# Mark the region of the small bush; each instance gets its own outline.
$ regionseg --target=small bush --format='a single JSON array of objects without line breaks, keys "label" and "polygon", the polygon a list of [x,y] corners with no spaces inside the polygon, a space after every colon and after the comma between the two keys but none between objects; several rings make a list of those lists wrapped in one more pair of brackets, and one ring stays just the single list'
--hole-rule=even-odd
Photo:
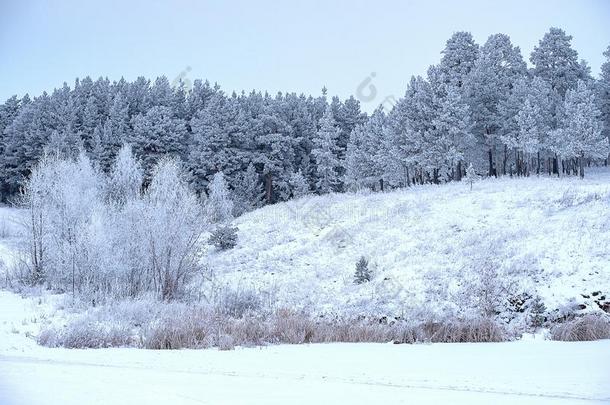
[{"label": "small bush", "polygon": [[95,348],[122,347],[133,346],[132,337],[130,329],[123,325],[112,325],[98,323],[86,318],[80,318],[62,329],[51,327],[43,329],[38,336],[37,341],[41,345],[49,347],[84,348]]},{"label": "small bush", "polygon": [[215,229],[210,237],[208,242],[213,245],[220,250],[227,250],[231,249],[237,245],[237,234],[238,228],[229,226],[222,226]]},{"label": "small bush", "polygon": [[371,273],[368,267],[368,261],[363,255],[356,264],[355,278],[354,281],[357,284],[362,284],[371,280]]},{"label": "small bush", "polygon": [[551,330],[551,337],[553,340],[564,341],[589,341],[603,339],[610,339],[610,317],[603,315],[586,315],[554,326]]},{"label": "small bush", "polygon": [[422,325],[422,330],[426,340],[436,343],[494,342],[500,342],[506,340],[506,332],[492,318],[473,318],[471,319],[446,321],[441,323],[429,323]]},{"label": "small bush", "polygon": [[271,333],[276,342],[295,344],[309,343],[313,340],[315,332],[315,325],[311,318],[290,310],[280,310],[275,313],[274,320],[271,330]]},{"label": "small bush", "polygon": [[209,314],[201,310],[194,308],[185,308],[184,310],[178,311],[169,311],[161,315],[160,319],[154,320],[144,328],[143,337],[143,346],[149,349],[169,349],[196,348],[208,347],[210,343],[209,333],[211,333],[212,327],[211,323],[213,319]]},{"label": "small bush", "polygon": [[219,338],[217,343],[218,349],[224,351],[229,350],[233,350],[235,347],[234,343],[234,339],[232,336],[228,335],[221,335]]},{"label": "small bush", "polygon": [[529,312],[529,323],[532,327],[537,328],[542,327],[546,319],[545,314],[547,309],[541,297],[537,296],[533,298],[528,306]]},{"label": "small bush", "polygon": [[227,289],[218,297],[218,301],[216,304],[216,309],[220,314],[235,318],[242,318],[247,313],[256,311],[261,308],[262,304],[259,296],[255,291],[248,289]]}]

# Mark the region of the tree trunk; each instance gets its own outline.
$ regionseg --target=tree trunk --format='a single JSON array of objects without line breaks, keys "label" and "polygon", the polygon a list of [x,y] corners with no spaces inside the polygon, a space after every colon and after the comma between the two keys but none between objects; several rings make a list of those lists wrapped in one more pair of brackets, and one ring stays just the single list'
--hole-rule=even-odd
[{"label": "tree trunk", "polygon": [[380,178],[379,182],[380,184],[380,191],[383,192],[384,190],[384,182],[383,178]]},{"label": "tree trunk", "polygon": [[267,203],[270,204],[272,201],[273,188],[272,179],[272,175],[273,174],[269,173],[265,176],[265,198]]},{"label": "tree trunk", "polygon": [[455,180],[460,181],[461,181],[462,177],[462,165],[461,161],[458,161],[457,166],[456,172],[456,176]]},{"label": "tree trunk", "polygon": [[579,159],[579,170],[580,178],[583,179],[584,179],[584,156],[580,155],[582,156]]},{"label": "tree trunk", "polygon": [[489,177],[493,176],[493,159],[492,150],[490,147],[488,151],[489,168],[488,175]]}]

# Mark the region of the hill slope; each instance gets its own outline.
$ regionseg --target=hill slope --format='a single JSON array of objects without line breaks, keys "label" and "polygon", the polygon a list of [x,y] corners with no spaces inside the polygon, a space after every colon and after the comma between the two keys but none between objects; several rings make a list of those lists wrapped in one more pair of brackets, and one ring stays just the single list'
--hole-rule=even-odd
[{"label": "hill slope", "polygon": [[[231,251],[219,252],[212,249],[207,260],[216,285],[229,284],[242,291],[255,290],[279,306],[305,309],[315,313],[334,313],[346,315],[370,314],[396,316],[423,309],[439,314],[481,312],[486,303],[480,302],[481,288],[493,294],[492,304],[508,307],[507,298],[513,298],[513,310],[520,311],[519,298],[541,295],[548,309],[560,316],[564,312],[577,310],[579,304],[587,305],[585,311],[599,310],[596,300],[610,292],[610,170],[600,169],[591,172],[588,179],[535,177],[515,179],[488,179],[475,183],[472,190],[464,183],[420,186],[386,193],[311,196],[263,208],[240,217],[235,222],[239,229],[239,244]],[[373,274],[372,282],[359,285],[353,283],[355,265],[360,256],[368,257]]]}]

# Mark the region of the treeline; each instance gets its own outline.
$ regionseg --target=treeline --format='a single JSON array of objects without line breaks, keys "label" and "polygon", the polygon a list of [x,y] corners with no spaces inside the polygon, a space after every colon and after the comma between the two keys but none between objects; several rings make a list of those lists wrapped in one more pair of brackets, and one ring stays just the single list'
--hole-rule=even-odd
[{"label": "treeline", "polygon": [[82,149],[99,170],[108,173],[121,146],[127,142],[143,165],[145,188],[150,184],[154,167],[163,156],[177,157],[188,171],[190,185],[200,194],[206,193],[213,175],[222,170],[233,194],[235,214],[311,192],[322,193],[358,188],[404,187],[414,183],[460,180],[470,163],[480,175],[526,175],[537,173],[584,175],[586,165],[607,162],[610,131],[610,47],[604,55],[608,58],[597,81],[571,45],[571,37],[560,29],[550,28],[529,57],[533,68],[528,68],[518,47],[504,34],[493,35],[480,47],[468,32],[456,32],[447,42],[440,63],[429,68],[426,77],[412,77],[403,96],[387,114],[381,106],[370,117],[362,112],[358,99],[328,98],[324,89],[319,97],[282,93],[272,96],[258,92],[225,94],[218,86],[197,79],[190,91],[181,83],[175,87],[163,76],[153,82],[141,77],[132,82],[85,78],[38,97],[12,97],[0,106],[0,194],[4,200],[15,196],[38,160],[48,151],[74,157]]},{"label": "treeline", "polygon": [[404,96],[386,116],[382,108],[377,109],[365,123],[356,127],[348,143],[346,163],[346,182],[358,186],[383,187],[385,183],[394,186],[407,186],[413,183],[437,182],[461,179],[470,163],[478,173],[490,176],[507,175],[527,175],[531,173],[578,174],[584,177],[584,167],[592,163],[608,162],[610,127],[610,46],[604,54],[608,59],[603,65],[600,80],[594,79],[586,62],[578,60],[578,54],[571,46],[571,37],[560,29],[550,28],[529,57],[533,67],[528,69],[519,48],[514,46],[506,34],[494,34],[480,47],[468,32],[457,32],[448,40],[439,64],[429,68],[426,77],[412,77]]}]

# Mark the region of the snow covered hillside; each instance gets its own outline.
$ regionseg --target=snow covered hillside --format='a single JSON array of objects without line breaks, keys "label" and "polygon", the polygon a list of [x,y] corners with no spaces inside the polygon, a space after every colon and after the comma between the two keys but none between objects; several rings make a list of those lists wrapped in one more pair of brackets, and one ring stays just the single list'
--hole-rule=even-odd
[{"label": "snow covered hillside", "polygon": [[[476,298],[468,295],[476,273],[491,267],[491,277],[515,296],[541,296],[548,310],[558,315],[585,307],[584,311],[599,311],[610,292],[610,172],[606,169],[592,169],[588,179],[542,177],[489,179],[475,183],[472,192],[466,183],[418,186],[386,193],[311,196],[263,208],[240,217],[234,222],[239,228],[239,241],[234,249],[222,252],[210,251],[208,266],[217,284],[228,284],[244,290],[252,289],[268,295],[278,306],[302,308],[314,313],[329,312],[354,315],[369,314],[397,316],[423,307],[434,312],[468,312]],[[360,256],[368,257],[373,274],[372,282],[359,285],[353,283],[355,265]]]}]

